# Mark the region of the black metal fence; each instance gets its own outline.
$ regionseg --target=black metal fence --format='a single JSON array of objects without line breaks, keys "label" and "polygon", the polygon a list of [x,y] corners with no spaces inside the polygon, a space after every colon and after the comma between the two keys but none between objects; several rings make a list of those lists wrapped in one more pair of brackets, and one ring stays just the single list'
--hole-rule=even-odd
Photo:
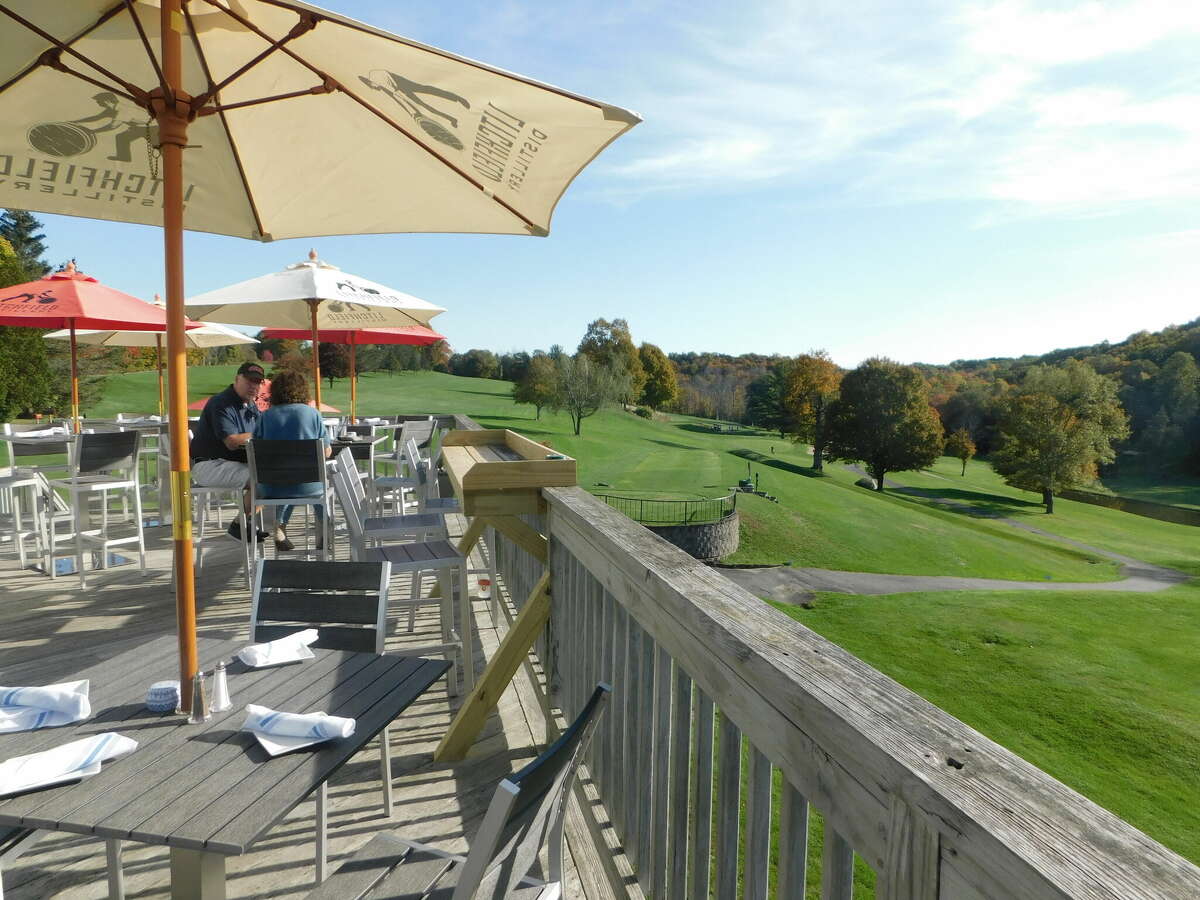
[{"label": "black metal fence", "polygon": [[595,495],[600,499],[640,524],[659,526],[697,524],[705,524],[720,521],[732,515],[736,509],[736,494],[732,493],[722,497],[706,499],[660,499],[634,498],[610,495]]}]

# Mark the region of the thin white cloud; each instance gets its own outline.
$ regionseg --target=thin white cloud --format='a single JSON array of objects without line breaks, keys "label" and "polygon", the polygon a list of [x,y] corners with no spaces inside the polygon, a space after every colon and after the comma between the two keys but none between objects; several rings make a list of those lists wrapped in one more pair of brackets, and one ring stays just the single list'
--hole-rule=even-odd
[{"label": "thin white cloud", "polygon": [[988,201],[991,219],[1043,215],[1097,216],[1140,206],[1200,199],[1200,81],[1156,63],[1155,54],[1164,45],[1200,53],[1200,4],[1143,0],[1039,7],[1025,0],[1005,0],[963,8],[947,1],[896,9],[896,3],[819,5],[794,0],[730,12],[729,19],[679,25],[681,42],[666,41],[662,65],[642,79],[630,102],[648,122],[632,137],[633,158],[607,165],[619,194],[677,188],[702,190],[771,179],[818,183],[859,204],[963,199]]}]

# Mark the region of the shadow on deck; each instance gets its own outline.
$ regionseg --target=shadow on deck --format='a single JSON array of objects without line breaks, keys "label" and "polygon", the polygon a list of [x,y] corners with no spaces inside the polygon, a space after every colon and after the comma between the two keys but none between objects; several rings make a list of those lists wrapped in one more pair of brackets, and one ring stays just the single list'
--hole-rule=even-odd
[{"label": "shadow on deck", "polygon": [[[392,730],[393,774],[396,798],[394,819],[384,820],[380,806],[378,745],[372,741],[330,780],[330,861],[332,870],[381,830],[390,829],[448,850],[463,851],[477,827],[497,781],[534,757],[546,735],[539,674],[527,663],[503,697],[464,762],[436,763],[431,757],[465,694],[450,699],[441,680],[397,720]],[[170,576],[170,529],[147,529],[148,563],[145,578],[134,564],[99,573],[82,593],[75,578],[67,575],[54,581],[34,571],[21,571],[8,547],[0,550],[0,684],[6,668],[37,659],[67,677],[73,672],[160,635],[174,632],[174,596]],[[306,799],[247,854],[228,858],[228,898],[303,897],[312,889],[314,874],[314,802]],[[107,897],[104,842],[75,835],[50,834],[3,870],[3,896],[10,900]],[[219,538],[214,541],[196,580],[198,632],[233,639],[246,636],[250,601],[237,544]],[[124,857],[126,895],[131,898],[164,897],[169,894],[168,848],[126,843]],[[511,607],[503,607],[499,622],[493,621],[490,601],[474,600],[476,671],[481,672],[511,620]],[[566,891],[569,896],[614,897],[597,859],[575,863],[577,844],[569,843]],[[392,618],[387,650],[397,652],[437,640],[438,624],[434,607],[419,610],[414,633],[407,633],[407,613]],[[408,583],[392,585],[397,596],[408,596]],[[461,519],[451,529],[462,531]]]}]

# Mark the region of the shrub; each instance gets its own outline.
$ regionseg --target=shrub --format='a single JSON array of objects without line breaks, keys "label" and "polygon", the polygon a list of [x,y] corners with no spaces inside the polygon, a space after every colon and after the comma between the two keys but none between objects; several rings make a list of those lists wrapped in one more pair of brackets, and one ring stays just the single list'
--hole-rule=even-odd
[{"label": "shrub", "polygon": [[653,414],[649,408],[643,406],[641,407],[637,407],[634,411],[637,416],[647,419],[652,418]]}]

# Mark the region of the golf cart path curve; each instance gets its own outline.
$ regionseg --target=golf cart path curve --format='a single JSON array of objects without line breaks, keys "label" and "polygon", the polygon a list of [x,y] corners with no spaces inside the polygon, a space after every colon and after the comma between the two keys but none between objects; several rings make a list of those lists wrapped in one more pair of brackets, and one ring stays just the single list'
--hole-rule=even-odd
[{"label": "golf cart path curve", "polygon": [[[939,504],[965,511],[975,516],[997,520],[1014,527],[1120,563],[1123,577],[1117,581],[1076,583],[1062,582],[1024,581],[954,576],[899,575],[784,566],[766,568],[720,569],[723,575],[753,593],[781,602],[797,602],[813,591],[874,595],[914,592],[963,590],[1105,591],[1150,593],[1188,581],[1191,576],[1181,571],[1160,566],[1054,534],[1024,522],[955,501],[934,499]],[[897,493],[911,493],[911,489],[885,478],[885,486]],[[852,473],[865,474],[859,466],[846,466]]]}]

